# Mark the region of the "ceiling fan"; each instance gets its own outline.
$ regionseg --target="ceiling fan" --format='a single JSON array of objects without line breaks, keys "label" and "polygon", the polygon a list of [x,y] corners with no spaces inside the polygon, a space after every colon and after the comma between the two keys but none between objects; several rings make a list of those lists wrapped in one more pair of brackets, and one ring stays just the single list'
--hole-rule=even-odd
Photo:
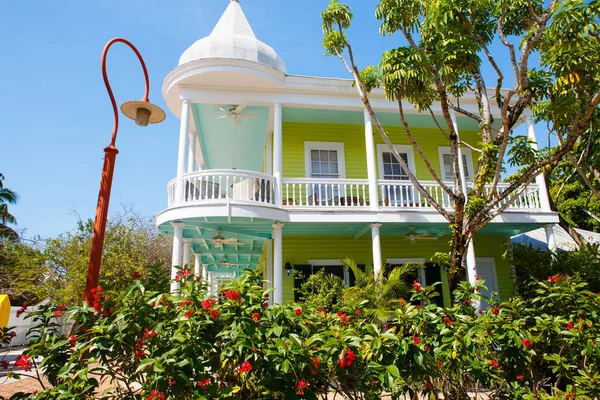
[{"label": "ceiling fan", "polygon": [[405,237],[410,243],[411,244],[415,244],[417,240],[436,240],[439,238],[426,233],[422,234],[417,234],[415,231],[415,227],[413,226],[409,226],[408,228],[409,232],[408,233]]},{"label": "ceiling fan", "polygon": [[217,109],[227,114],[225,115],[216,117],[213,119],[223,119],[231,117],[235,120],[236,125],[241,125],[242,123],[241,118],[256,118],[260,117],[256,114],[248,114],[242,113],[246,106],[247,105],[232,105],[232,108],[226,109],[221,107],[217,107]]},{"label": "ceiling fan", "polygon": [[227,261],[226,257],[222,257],[224,258],[217,264],[220,266],[228,267],[235,266],[243,266],[247,264],[237,263],[231,263]]},{"label": "ceiling fan", "polygon": [[217,247],[221,247],[222,249],[222,245],[225,244],[237,246],[242,246],[245,244],[243,243],[238,241],[237,238],[226,238],[221,235],[221,230],[215,230],[216,234],[211,240],[214,244]]}]

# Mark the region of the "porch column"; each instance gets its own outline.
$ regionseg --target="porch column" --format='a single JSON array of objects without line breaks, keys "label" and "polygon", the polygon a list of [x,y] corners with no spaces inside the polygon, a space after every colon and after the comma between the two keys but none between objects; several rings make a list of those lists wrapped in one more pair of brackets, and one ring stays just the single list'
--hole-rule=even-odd
[{"label": "porch column", "polygon": [[[458,157],[459,173],[461,177],[461,183],[462,183],[461,187],[465,197],[465,202],[467,202],[467,185],[464,173],[464,164],[462,155],[462,151],[460,145],[458,147]],[[459,137],[459,133],[457,123],[456,112],[450,109],[450,114],[454,129],[458,139]],[[459,141],[460,143],[460,138]]]},{"label": "porch column", "polygon": [[270,175],[272,175],[273,171],[273,136],[272,132],[267,134],[266,153],[266,173]]},{"label": "porch column", "polygon": [[[470,284],[474,284],[476,281],[478,273],[477,274],[476,260],[473,239],[471,239],[467,246],[466,268],[467,278]],[[474,301],[474,306],[476,310],[481,310],[481,306],[480,301]]]},{"label": "porch column", "polygon": [[371,224],[372,243],[373,263],[373,270],[375,279],[377,280],[382,266],[381,248],[380,237],[380,228],[383,224]]},{"label": "porch column", "polygon": [[182,103],[181,119],[180,124],[180,131],[178,153],[177,179],[175,199],[175,205],[179,205],[183,203],[184,195],[184,189],[185,191],[183,176],[186,171],[186,156],[188,152],[188,148],[189,144],[188,140],[189,124],[189,120],[191,104],[190,100],[185,99]]},{"label": "porch column", "polygon": [[273,230],[273,242],[274,246],[273,267],[273,286],[274,290],[273,295],[273,304],[282,304],[283,299],[282,286],[283,261],[282,256],[282,230],[285,225],[278,223],[272,224]]},{"label": "porch column", "polygon": [[552,252],[556,252],[557,246],[552,224],[550,224],[545,226],[545,230],[547,241],[547,248]]},{"label": "porch column", "polygon": [[201,262],[202,254],[196,254],[195,252],[194,257],[195,261],[194,266],[194,273],[196,277],[200,277],[201,273],[202,264]]},{"label": "porch column", "polygon": [[273,240],[272,239],[266,241],[267,247],[267,281],[268,281],[267,285],[267,289],[273,289]]},{"label": "porch column", "polygon": [[[539,174],[535,179],[539,189],[539,195],[541,206],[543,211],[552,211],[545,178],[543,174]],[[523,114],[526,125],[528,137],[531,142],[531,146],[534,150],[538,150],[537,140],[534,127],[532,120],[532,114],[530,110],[526,109]]]},{"label": "porch column", "polygon": [[194,171],[195,158],[196,140],[196,133],[190,130],[189,135],[189,147],[187,163],[187,172],[189,173]]},{"label": "porch column", "polygon": [[179,292],[180,286],[179,282],[176,282],[175,279],[178,271],[181,266],[181,255],[183,239],[183,232],[184,222],[173,222],[172,225],[174,229],[173,244],[172,261],[171,278],[170,291],[172,294],[176,294]]},{"label": "porch column", "polygon": [[278,102],[274,107],[274,126],[273,149],[273,175],[275,179],[275,206],[282,207],[282,106]]},{"label": "porch column", "polygon": [[188,270],[191,265],[192,247],[192,239],[190,238],[184,238],[183,241],[184,245],[183,246],[183,266]]},{"label": "porch column", "polygon": [[379,210],[379,205],[376,164],[375,147],[373,135],[372,122],[369,112],[365,108],[364,113],[365,132],[366,154],[369,185],[369,192],[370,206],[371,210],[375,211]]},{"label": "porch column", "polygon": [[204,281],[208,281],[209,277],[208,272],[208,265],[202,265],[202,280]]}]

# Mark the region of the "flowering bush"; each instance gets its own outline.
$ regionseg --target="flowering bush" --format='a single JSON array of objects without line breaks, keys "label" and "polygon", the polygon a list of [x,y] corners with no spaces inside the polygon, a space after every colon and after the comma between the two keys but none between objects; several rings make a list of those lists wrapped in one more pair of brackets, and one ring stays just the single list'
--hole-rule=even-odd
[{"label": "flowering bush", "polygon": [[[452,308],[440,309],[432,301],[435,292],[432,287],[414,287],[411,300],[392,302],[384,323],[375,322],[358,308],[342,303],[336,304],[336,312],[308,303],[265,308],[268,298],[260,273],[248,271],[212,297],[208,296],[208,285],[189,274],[180,274],[181,294],[177,296],[147,290],[139,279],[112,303],[98,295],[93,307],[75,307],[64,311],[55,307],[31,314],[38,324],[35,341],[15,367],[20,374],[35,357],[42,357],[42,369],[53,386],[31,397],[37,399],[70,398],[187,399],[309,399],[324,398],[331,388],[347,399],[377,399],[385,392],[398,396],[405,394],[426,396],[443,394],[446,399],[461,399],[485,390],[490,398],[593,398],[600,395],[600,316],[600,295],[592,293],[577,279],[565,277],[536,284],[537,297],[531,301],[517,299],[491,306],[480,316],[472,303],[481,299],[482,280],[458,285]],[[56,310],[75,323],[73,334],[65,338],[54,328]],[[97,387],[108,378],[112,383],[112,393],[99,393]]]}]

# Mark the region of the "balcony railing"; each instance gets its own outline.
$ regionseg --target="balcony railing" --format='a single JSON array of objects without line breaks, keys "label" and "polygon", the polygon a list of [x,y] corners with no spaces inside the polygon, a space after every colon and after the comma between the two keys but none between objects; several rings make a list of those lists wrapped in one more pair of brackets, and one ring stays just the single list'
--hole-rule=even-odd
[{"label": "balcony railing", "polygon": [[[275,205],[275,180],[273,176],[252,171],[236,170],[206,170],[184,174],[183,179],[183,204],[196,204],[220,202],[234,202],[256,205]],[[350,179],[284,178],[282,182],[282,207],[289,210],[300,209],[327,209],[332,210],[369,209],[371,204],[368,180]],[[432,204],[407,180],[378,180],[378,208],[385,210],[397,209],[434,210]],[[530,184],[507,209],[511,210],[542,210],[538,185]],[[420,181],[421,184],[433,199],[444,207],[450,209],[453,205],[450,198],[435,181]],[[176,190],[177,182],[174,178],[168,185],[168,207],[176,206]],[[499,184],[497,189],[499,193],[509,186],[506,184]],[[453,182],[445,182],[449,187],[453,187]],[[490,188],[486,188],[488,195]]]},{"label": "balcony railing", "polygon": [[[220,201],[226,202],[232,200],[245,203],[257,204],[274,204],[274,177],[254,171],[234,170],[205,170],[184,174],[183,179],[183,204],[192,204]],[[177,182],[175,178],[168,185],[168,206],[173,207],[176,202],[176,190]]]}]

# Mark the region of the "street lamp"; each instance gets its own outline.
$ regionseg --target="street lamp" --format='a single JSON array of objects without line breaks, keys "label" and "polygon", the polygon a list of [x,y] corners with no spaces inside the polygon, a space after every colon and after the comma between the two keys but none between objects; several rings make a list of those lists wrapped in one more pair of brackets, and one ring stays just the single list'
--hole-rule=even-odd
[{"label": "street lamp", "polygon": [[123,104],[121,110],[125,116],[134,120],[139,127],[162,122],[166,116],[164,111],[159,107],[149,102],[149,84],[148,73],[143,58],[133,44],[122,38],[114,38],[107,43],[103,50],[101,60],[102,73],[105,85],[113,107],[114,123],[110,145],[104,149],[105,155],[94,225],[84,296],[87,306],[92,306],[93,302],[92,290],[98,286],[99,275],[102,257],[104,238],[108,214],[109,203],[115,162],[118,151],[116,147],[116,140],[119,122],[118,109],[108,78],[106,70],[106,58],[109,47],[118,42],[123,43],[130,47],[138,57],[142,67],[146,83],[144,98],[140,101],[130,101]]}]

